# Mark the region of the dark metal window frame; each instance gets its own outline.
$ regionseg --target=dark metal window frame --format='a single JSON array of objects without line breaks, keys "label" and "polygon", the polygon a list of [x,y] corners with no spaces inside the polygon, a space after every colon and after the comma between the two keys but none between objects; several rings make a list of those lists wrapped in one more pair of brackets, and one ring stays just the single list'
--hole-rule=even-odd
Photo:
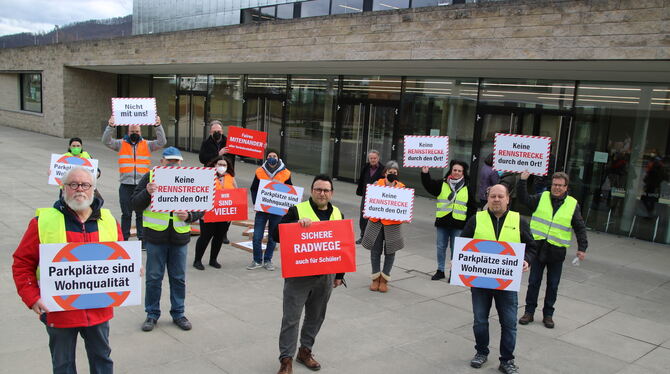
[{"label": "dark metal window frame", "polygon": [[[19,86],[20,106],[20,110],[35,113],[43,113],[43,87],[42,72],[25,72],[19,74]],[[24,81],[28,75],[39,75],[40,79],[39,90],[40,91],[39,110],[38,111],[29,109],[27,109],[24,101],[25,97],[24,93]]]}]

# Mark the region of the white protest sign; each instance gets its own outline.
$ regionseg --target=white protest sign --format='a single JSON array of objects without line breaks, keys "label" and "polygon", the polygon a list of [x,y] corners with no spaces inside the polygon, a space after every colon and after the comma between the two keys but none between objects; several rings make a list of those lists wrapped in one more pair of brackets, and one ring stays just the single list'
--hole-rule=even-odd
[{"label": "white protest sign", "polygon": [[155,98],[112,98],[112,113],[115,125],[119,126],[142,125],[155,125],[156,121],[156,103]]},{"label": "white protest sign", "polygon": [[551,146],[551,137],[545,137],[510,134],[496,133],[494,146],[493,169],[497,171],[514,172],[519,172],[527,171],[531,174],[538,175],[545,175],[548,173],[549,161],[549,157]]},{"label": "white protest sign", "polygon": [[68,156],[56,154],[52,154],[51,157],[50,169],[48,183],[52,185],[60,185],[63,177],[72,167],[79,166],[83,167],[89,171],[90,171],[94,179],[97,178],[98,160],[81,158],[74,156]]},{"label": "white protest sign", "polygon": [[424,167],[443,168],[448,166],[449,140],[449,136],[422,136],[406,135],[404,138],[404,152],[403,167]]},{"label": "white protest sign", "polygon": [[304,188],[285,184],[271,180],[260,180],[254,207],[255,211],[264,212],[282,216],[287,213],[289,208],[301,202]]},{"label": "white protest sign", "polygon": [[157,212],[186,211],[207,211],[213,209],[215,169],[202,167],[161,167],[153,168],[153,181],[158,187],[151,197],[151,211]]},{"label": "white protest sign", "polygon": [[450,283],[454,285],[512,291],[519,291],[521,283],[525,249],[525,244],[456,237],[455,242],[452,262]]},{"label": "white protest sign", "polygon": [[363,214],[367,218],[375,218],[405,222],[411,222],[413,215],[414,189],[389,187],[373,184],[369,184],[366,191]]},{"label": "white protest sign", "polygon": [[119,242],[93,242],[46,244],[40,244],[39,278],[40,295],[48,310],[52,312],[56,311],[88,309],[134,305],[140,305],[142,301],[141,293],[142,283],[140,272],[142,264],[141,241],[121,241]]}]

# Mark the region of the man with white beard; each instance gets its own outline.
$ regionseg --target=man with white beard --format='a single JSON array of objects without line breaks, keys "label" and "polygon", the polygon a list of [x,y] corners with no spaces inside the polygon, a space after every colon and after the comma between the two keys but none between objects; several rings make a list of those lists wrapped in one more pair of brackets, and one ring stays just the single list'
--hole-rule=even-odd
[{"label": "man with white beard", "polygon": [[19,245],[14,253],[13,275],[18,294],[29,309],[33,310],[45,325],[48,335],[54,373],[76,373],[75,356],[77,335],[81,335],[84,340],[91,373],[113,373],[113,363],[110,357],[111,349],[109,345],[109,321],[113,316],[113,308],[109,307],[105,308],[52,312],[48,310],[40,297],[40,291],[38,282],[39,244],[59,243],[113,241],[123,240],[121,229],[109,210],[101,208],[102,200],[93,196],[96,180],[89,171],[81,167],[75,167],[66,173],[63,179],[63,196],[50,208],[37,209],[36,216],[30,222]]}]

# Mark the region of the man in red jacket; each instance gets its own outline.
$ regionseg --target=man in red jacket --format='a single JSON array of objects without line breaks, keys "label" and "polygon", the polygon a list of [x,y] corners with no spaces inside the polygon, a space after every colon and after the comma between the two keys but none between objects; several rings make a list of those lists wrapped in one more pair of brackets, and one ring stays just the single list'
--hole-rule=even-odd
[{"label": "man in red jacket", "polygon": [[13,276],[18,293],[27,307],[33,310],[45,324],[48,335],[54,373],[76,373],[75,358],[77,335],[81,335],[85,343],[91,373],[113,373],[113,363],[110,357],[109,336],[109,321],[113,316],[113,308],[49,312],[41,298],[37,277],[40,244],[67,242],[89,242],[122,240],[123,236],[119,225],[107,209],[101,209],[103,201],[93,196],[96,180],[90,172],[80,167],[74,167],[63,178],[63,196],[50,208],[37,209],[37,217],[32,218],[14,255]]}]

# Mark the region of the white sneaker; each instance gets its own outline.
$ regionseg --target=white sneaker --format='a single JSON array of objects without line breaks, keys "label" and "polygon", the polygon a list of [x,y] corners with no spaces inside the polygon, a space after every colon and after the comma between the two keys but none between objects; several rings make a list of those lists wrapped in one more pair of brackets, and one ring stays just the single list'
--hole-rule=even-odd
[{"label": "white sneaker", "polygon": [[266,270],[270,271],[274,271],[275,269],[275,268],[271,261],[267,262],[264,262],[263,266]]},{"label": "white sneaker", "polygon": [[253,261],[245,268],[248,270],[252,270],[257,269],[263,267],[263,265],[254,261]]}]

